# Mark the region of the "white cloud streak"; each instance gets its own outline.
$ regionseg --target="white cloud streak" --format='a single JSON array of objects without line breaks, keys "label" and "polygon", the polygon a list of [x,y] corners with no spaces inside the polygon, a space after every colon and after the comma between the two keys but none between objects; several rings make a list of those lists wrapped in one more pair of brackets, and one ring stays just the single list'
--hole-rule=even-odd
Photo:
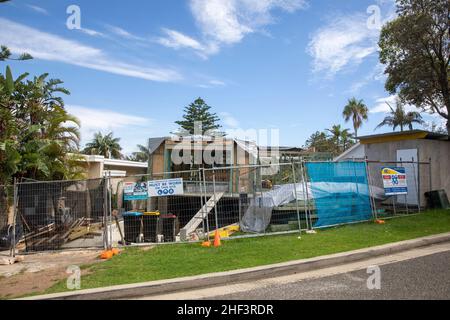
[{"label": "white cloud streak", "polygon": [[32,10],[38,13],[45,15],[49,15],[49,12],[45,9],[41,7],[35,5],[27,4],[26,6]]},{"label": "white cloud streak", "polygon": [[[380,98],[375,101],[375,105],[369,112],[373,114],[380,113],[388,113],[391,111],[389,107],[389,105],[393,108],[395,109],[396,105],[397,95],[391,95],[391,96]],[[406,112],[415,111],[420,111],[416,107],[412,105],[406,104],[404,107]]]},{"label": "white cloud streak", "polygon": [[[359,12],[351,14],[342,14],[336,15],[328,20],[326,24],[313,33],[307,48],[307,52],[313,57],[312,67],[314,73],[324,74],[326,78],[332,78],[339,72],[349,68],[355,67],[362,63],[365,59],[373,55],[378,49],[378,42],[381,26],[396,17],[395,6],[395,0],[375,0],[376,5],[370,6],[366,13]],[[367,77],[360,84],[356,84],[352,90],[357,90],[368,81]],[[380,9],[376,13],[379,16],[374,16],[375,13],[369,9],[371,7]],[[374,19],[379,21],[376,25],[373,25]]]},{"label": "white cloud streak", "polygon": [[35,58],[40,59],[61,62],[87,68],[119,75],[161,82],[174,82],[182,79],[182,76],[175,70],[168,68],[150,67],[133,64],[114,59],[101,50],[75,41],[66,39],[59,36],[37,30],[27,26],[2,18],[0,18],[0,42],[8,47],[14,52],[28,52]]},{"label": "white cloud streak", "polygon": [[105,25],[105,28],[112,33],[116,35],[129,40],[145,41],[148,40],[142,37],[138,36],[137,36],[129,32],[122,28],[116,26],[110,25]]},{"label": "white cloud streak", "polygon": [[271,12],[276,9],[291,13],[307,7],[307,0],[190,0],[190,8],[194,18],[200,30],[202,37],[200,41],[174,30],[162,29],[166,35],[157,41],[161,44],[175,49],[186,48],[192,49],[205,58],[210,55],[218,53],[221,47],[238,43],[242,41],[246,35],[257,32],[261,32],[261,28],[267,25],[275,22]]},{"label": "white cloud streak", "polygon": [[148,138],[147,134],[150,134],[150,129],[155,120],[134,116],[106,109],[96,109],[75,105],[67,105],[66,108],[69,113],[77,117],[81,123],[81,127],[82,145],[89,141],[93,137],[94,133],[101,132],[105,134],[113,131],[115,137],[120,137],[121,139],[120,143],[126,153],[132,152],[137,144],[142,143]]},{"label": "white cloud streak", "polygon": [[362,14],[339,16],[313,34],[312,38],[308,46],[307,51],[313,58],[313,72],[325,72],[326,77],[330,78],[347,66],[359,65],[364,59],[377,51],[377,43],[379,31],[374,29],[367,28],[367,16]]}]

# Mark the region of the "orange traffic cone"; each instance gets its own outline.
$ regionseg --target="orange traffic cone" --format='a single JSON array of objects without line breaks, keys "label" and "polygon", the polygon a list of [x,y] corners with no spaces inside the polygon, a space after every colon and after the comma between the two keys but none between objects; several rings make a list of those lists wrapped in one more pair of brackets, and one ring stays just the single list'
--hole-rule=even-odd
[{"label": "orange traffic cone", "polygon": [[214,247],[218,247],[221,246],[221,242],[220,235],[218,230],[215,231],[214,243]]}]

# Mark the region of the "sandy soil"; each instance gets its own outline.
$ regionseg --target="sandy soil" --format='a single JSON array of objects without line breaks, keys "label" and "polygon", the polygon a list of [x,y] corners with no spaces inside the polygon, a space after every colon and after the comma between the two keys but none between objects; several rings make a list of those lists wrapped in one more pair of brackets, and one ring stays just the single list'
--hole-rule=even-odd
[{"label": "sandy soil", "polygon": [[77,251],[71,251],[33,254],[24,256],[24,261],[13,265],[0,265],[0,299],[6,299],[15,297],[34,292],[40,292],[46,290],[60,280],[67,279],[68,275],[66,271],[68,267],[74,265],[79,266],[92,263],[101,262],[99,258],[100,251],[94,250],[79,250]]}]

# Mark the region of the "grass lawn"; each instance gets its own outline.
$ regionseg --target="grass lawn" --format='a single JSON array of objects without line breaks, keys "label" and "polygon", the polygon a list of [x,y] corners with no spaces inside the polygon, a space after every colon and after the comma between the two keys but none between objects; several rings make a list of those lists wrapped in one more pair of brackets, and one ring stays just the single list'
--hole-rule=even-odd
[{"label": "grass lawn", "polygon": [[[222,241],[222,246],[218,248],[204,248],[197,244],[182,244],[158,246],[145,252],[142,248],[130,248],[112,259],[103,263],[82,267],[89,270],[89,274],[82,277],[82,289],[165,279],[245,268],[325,255],[426,236],[450,231],[450,210],[430,211],[420,215],[387,220],[385,225],[379,225],[372,223],[363,223],[321,230],[317,234],[311,235],[302,234],[302,239],[298,239],[298,234],[283,235]],[[50,293],[66,291],[65,281],[61,281],[44,293]]]}]

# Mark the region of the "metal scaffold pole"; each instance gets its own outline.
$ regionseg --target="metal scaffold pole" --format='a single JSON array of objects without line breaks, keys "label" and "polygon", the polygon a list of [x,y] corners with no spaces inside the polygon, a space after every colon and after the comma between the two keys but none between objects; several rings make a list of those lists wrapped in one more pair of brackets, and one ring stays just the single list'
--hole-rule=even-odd
[{"label": "metal scaffold pole", "polygon": [[16,222],[18,206],[18,187],[17,180],[18,179],[14,178],[13,193],[13,226],[12,235],[13,233],[12,240],[10,254],[13,258],[16,256]]},{"label": "metal scaffold pole", "polygon": [[218,219],[217,207],[216,190],[216,183],[215,174],[215,170],[213,170],[213,194],[214,204],[215,222],[216,230],[220,229],[219,228]]},{"label": "metal scaffold pole", "polygon": [[[300,213],[298,197],[297,184],[296,174],[295,167],[293,162],[291,162],[293,178],[294,185],[294,189],[296,202],[296,209],[298,222],[300,237],[301,235],[301,226]],[[305,217],[306,219],[306,214]]]}]

